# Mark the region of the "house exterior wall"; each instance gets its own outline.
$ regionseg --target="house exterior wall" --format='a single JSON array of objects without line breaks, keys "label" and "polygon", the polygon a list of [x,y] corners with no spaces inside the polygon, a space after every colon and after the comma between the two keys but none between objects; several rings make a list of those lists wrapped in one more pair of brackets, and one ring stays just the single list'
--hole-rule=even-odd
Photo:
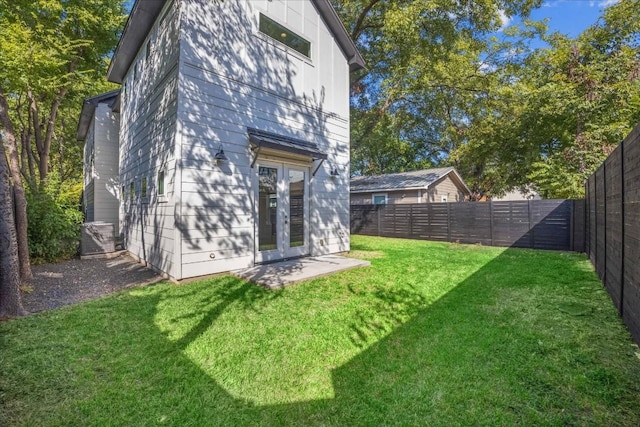
[{"label": "house exterior wall", "polygon": [[369,193],[355,193],[351,194],[351,204],[356,205],[363,205],[372,204],[373,196],[375,194],[387,194],[387,204],[410,204],[421,203],[425,201],[421,195],[425,193],[425,190],[399,190],[397,191],[384,191]]},{"label": "house exterior wall", "polygon": [[83,209],[85,222],[93,222],[94,220],[95,205],[94,194],[95,179],[94,162],[94,150],[95,140],[94,127],[95,115],[88,128],[84,143],[83,155],[84,159],[83,164],[83,175],[84,179],[83,186]]},{"label": "house exterior wall", "polygon": [[423,199],[424,202],[443,202],[442,198],[443,196],[447,198],[447,202],[459,202],[466,201],[465,193],[456,185],[449,175],[447,175],[431,185],[428,190],[427,193]]},{"label": "house exterior wall", "polygon": [[[217,2],[206,0],[184,0],[182,4],[178,90],[178,139],[176,151],[181,158],[176,175],[180,185],[180,202],[176,209],[179,219],[176,247],[181,251],[181,278],[214,273],[253,265],[255,225],[253,176],[257,171],[250,167],[252,158],[247,133],[249,127],[314,142],[329,156],[310,182],[310,250],[312,255],[349,250],[349,86],[349,70],[347,60],[310,1],[259,1]],[[311,58],[306,58],[258,32],[258,17],[260,12],[294,31],[311,42]],[[221,146],[230,161],[217,166],[212,158]],[[340,176],[330,178],[330,167],[340,170]]]},{"label": "house exterior wall", "polygon": [[448,174],[430,185],[427,190],[403,190],[381,191],[362,193],[351,193],[350,198],[350,204],[355,205],[365,205],[373,203],[373,195],[378,195],[387,194],[387,204],[404,204],[427,203],[439,203],[443,202],[443,196],[446,197],[446,202],[460,202],[467,201],[467,196]]},{"label": "house exterior wall", "polygon": [[[175,192],[176,157],[177,109],[179,41],[179,0],[167,4],[161,12],[124,79],[121,91],[121,113],[119,163],[120,167],[120,190],[121,196],[120,211],[121,233],[127,250],[151,266],[175,278],[180,276],[179,247],[175,245],[177,207],[179,195]],[[164,172],[164,195],[158,195],[158,175],[160,171]],[[142,196],[142,184],[146,178],[147,196]],[[134,194],[131,198],[130,186],[133,182]]]},{"label": "house exterior wall", "polygon": [[119,124],[118,115],[113,112],[107,103],[99,103],[95,108],[93,117],[87,131],[84,146],[84,180],[83,209],[86,222],[101,221],[113,223],[117,235],[118,230],[119,214],[118,181],[118,140]]},{"label": "house exterior wall", "polygon": [[95,206],[94,221],[102,221],[114,224],[114,229],[117,237],[119,230],[119,197],[118,193],[119,183],[118,152],[119,116],[105,103],[101,103],[96,106],[94,119],[92,126],[95,137],[94,144],[94,169],[95,173],[94,188],[94,200]]}]

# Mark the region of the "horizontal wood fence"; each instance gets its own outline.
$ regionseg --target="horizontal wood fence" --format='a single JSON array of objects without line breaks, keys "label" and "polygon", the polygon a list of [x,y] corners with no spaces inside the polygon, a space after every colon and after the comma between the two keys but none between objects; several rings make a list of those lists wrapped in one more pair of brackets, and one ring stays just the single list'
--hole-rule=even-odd
[{"label": "horizontal wood fence", "polygon": [[351,205],[351,233],[356,234],[476,244],[491,246],[504,246],[541,249],[584,251],[584,241],[585,207],[583,200],[533,200],[529,201],[446,203],[370,205]]},{"label": "horizontal wood fence", "polygon": [[640,343],[640,125],[638,125],[616,149],[587,181],[585,190],[587,218],[585,250],[620,314],[637,343]]}]

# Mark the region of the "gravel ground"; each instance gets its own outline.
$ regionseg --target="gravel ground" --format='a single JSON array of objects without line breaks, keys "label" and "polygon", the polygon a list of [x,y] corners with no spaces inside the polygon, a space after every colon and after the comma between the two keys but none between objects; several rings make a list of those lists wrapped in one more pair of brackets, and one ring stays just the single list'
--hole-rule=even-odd
[{"label": "gravel ground", "polygon": [[124,252],[114,258],[108,259],[92,259],[82,260],[78,258],[53,264],[47,264],[32,266],[33,277],[33,290],[22,294],[23,307],[29,312],[33,313],[73,304],[107,295],[123,289],[159,282],[162,278],[158,274],[138,263]]}]

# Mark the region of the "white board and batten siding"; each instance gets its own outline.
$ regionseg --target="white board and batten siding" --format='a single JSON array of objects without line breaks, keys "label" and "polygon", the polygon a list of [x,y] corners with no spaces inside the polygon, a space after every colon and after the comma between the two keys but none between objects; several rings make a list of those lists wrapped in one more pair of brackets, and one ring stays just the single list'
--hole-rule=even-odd
[{"label": "white board and batten siding", "polygon": [[[153,26],[126,75],[121,90],[120,162],[120,217],[125,247],[132,254],[144,261],[150,266],[175,278],[180,278],[179,244],[175,244],[179,230],[176,226],[176,201],[180,194],[176,190],[176,163],[177,103],[179,45],[178,35],[179,17],[179,2],[167,2]],[[164,195],[158,195],[158,171],[165,172]],[[147,196],[142,198],[142,183],[146,177]],[[134,184],[134,196],[132,201],[130,193],[130,183]]]},{"label": "white board and batten siding", "polygon": [[[315,255],[349,250],[349,69],[347,60],[312,3],[308,1],[293,0],[218,2],[206,0],[186,0],[181,3],[180,46],[178,92],[178,145],[181,161],[177,177],[181,188],[179,212],[182,228],[176,247],[181,249],[182,278],[215,273],[254,265],[255,194],[252,184],[251,154],[247,133],[249,127],[316,143],[329,157],[310,181],[310,252]],[[289,49],[258,31],[260,12],[311,42],[310,58]],[[216,165],[212,158],[221,146],[229,160],[224,165]],[[339,177],[330,177],[330,168],[338,168]]]},{"label": "white board and batten siding", "polygon": [[87,222],[99,221],[113,223],[116,235],[118,234],[119,208],[118,184],[119,180],[118,171],[118,140],[119,124],[118,115],[114,113],[108,103],[99,103],[95,108],[93,117],[87,131],[84,149],[84,163],[85,167],[84,180],[84,204],[85,218]]}]

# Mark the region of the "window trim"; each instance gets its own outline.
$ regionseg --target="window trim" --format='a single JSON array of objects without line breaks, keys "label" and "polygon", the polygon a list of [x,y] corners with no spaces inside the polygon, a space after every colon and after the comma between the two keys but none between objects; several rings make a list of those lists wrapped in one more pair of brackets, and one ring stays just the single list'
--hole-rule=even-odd
[{"label": "window trim", "polygon": [[[158,202],[161,203],[167,202],[166,175],[166,168],[162,168],[157,171],[156,175],[155,192]],[[160,178],[162,174],[162,180]]]},{"label": "window trim", "polygon": [[[388,193],[373,193],[371,197],[371,201],[373,205],[387,205],[388,203]],[[376,203],[375,200],[376,197],[384,197],[384,203]]]}]

